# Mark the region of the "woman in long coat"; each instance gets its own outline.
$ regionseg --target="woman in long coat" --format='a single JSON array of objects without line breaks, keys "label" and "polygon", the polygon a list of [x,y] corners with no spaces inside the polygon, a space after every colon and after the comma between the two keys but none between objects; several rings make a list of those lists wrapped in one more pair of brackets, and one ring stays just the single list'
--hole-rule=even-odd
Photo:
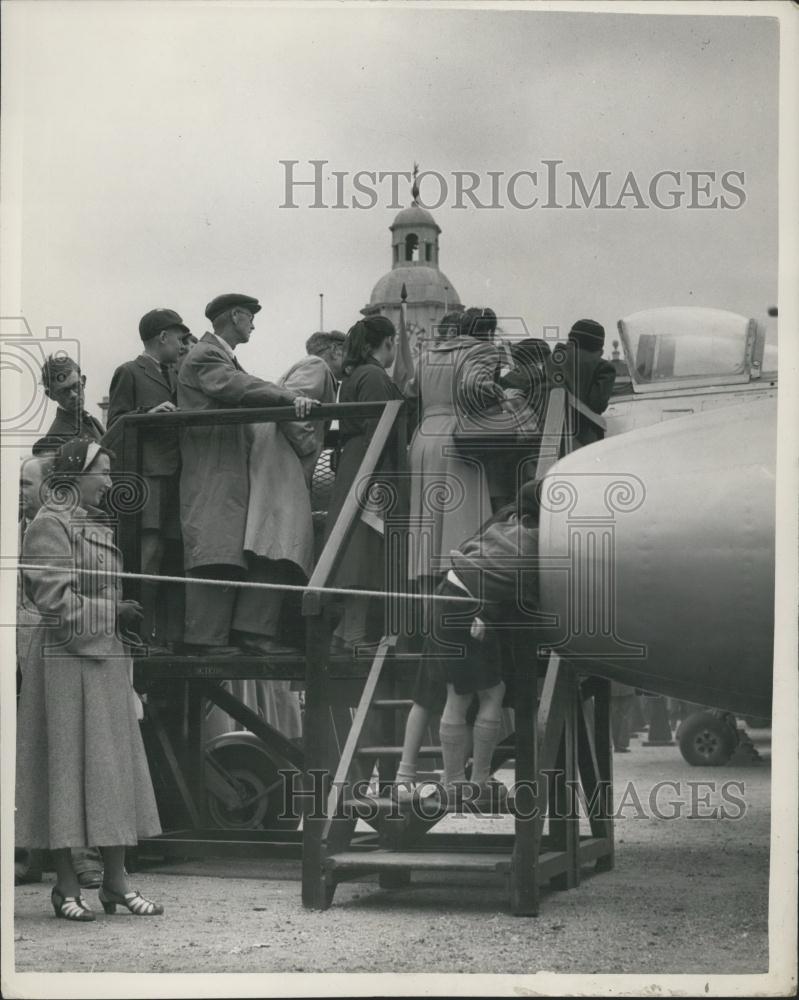
[{"label": "woman in long coat", "polygon": [[504,395],[495,378],[499,365],[499,355],[492,342],[496,324],[495,314],[489,309],[470,309],[463,315],[458,335],[423,347],[409,394],[420,396],[420,421],[410,446],[410,530],[409,579],[431,578],[426,582],[434,591],[439,575],[449,567],[449,553],[465,539],[471,537],[492,514],[489,474],[481,461],[461,458],[455,447],[453,435],[462,414],[476,415],[502,401]]},{"label": "woman in long coat", "polygon": [[18,716],[15,838],[17,845],[52,850],[58,880],[50,896],[56,917],[79,921],[95,919],[82,899],[69,848],[101,845],[105,871],[99,900],[110,914],[119,905],[140,916],[162,914],[163,908],[130,889],[124,866],[125,847],[161,832],[151,780],[138,724],[128,656],[117,629],[130,629],[142,615],[137,604],[120,600],[120,554],[113,543],[113,531],[98,506],[110,483],[110,453],[85,438],[65,443],[55,460],[53,492],[25,532],[22,563],[34,567],[23,571],[28,596],[43,617],[24,669]]},{"label": "woman in long coat", "polygon": [[[403,398],[399,388],[393,383],[386,370],[394,362],[396,330],[386,316],[368,316],[349,329],[345,343],[344,377],[339,395],[340,403],[384,401]],[[337,568],[334,583],[339,588],[385,589],[385,554],[384,539],[380,532],[362,519],[358,519]],[[342,445],[326,526],[326,541],[334,525],[358,471],[378,423],[378,418],[341,418],[340,425],[340,440]],[[344,614],[334,634],[334,649],[349,651],[366,638],[368,599],[352,595],[344,599]],[[386,458],[377,467],[377,473],[391,471]]]}]

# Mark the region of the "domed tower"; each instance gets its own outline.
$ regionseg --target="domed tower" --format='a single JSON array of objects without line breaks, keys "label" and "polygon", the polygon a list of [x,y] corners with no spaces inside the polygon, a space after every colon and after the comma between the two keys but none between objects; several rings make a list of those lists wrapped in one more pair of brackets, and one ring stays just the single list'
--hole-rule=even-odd
[{"label": "domed tower", "polygon": [[417,182],[418,166],[414,164],[411,206],[400,211],[389,228],[391,233],[392,268],[374,286],[369,303],[361,311],[363,315],[384,314],[398,327],[400,316],[401,294],[404,285],[407,291],[406,309],[407,325],[412,352],[416,354],[416,342],[419,338],[432,336],[433,327],[438,324],[446,312],[463,309],[457,292],[447,277],[439,270],[439,236],[441,230],[430,212],[418,204],[419,191]]}]

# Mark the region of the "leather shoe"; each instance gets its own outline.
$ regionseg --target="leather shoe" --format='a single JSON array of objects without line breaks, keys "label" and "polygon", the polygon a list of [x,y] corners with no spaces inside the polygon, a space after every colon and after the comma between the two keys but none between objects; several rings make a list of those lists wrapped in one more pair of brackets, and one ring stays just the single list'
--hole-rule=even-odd
[{"label": "leather shoe", "polygon": [[169,646],[154,644],[148,644],[146,648],[148,656],[154,656],[163,657],[172,655],[172,651]]},{"label": "leather shoe", "polygon": [[282,644],[271,636],[251,634],[241,638],[239,645],[242,650],[248,654],[263,655],[295,655],[303,653],[299,649]]},{"label": "leather shoe", "polygon": [[14,861],[15,885],[37,883],[42,881],[42,860],[41,851],[15,848]]},{"label": "leather shoe", "polygon": [[374,658],[380,645],[379,641],[373,642],[360,641],[354,644],[342,639],[338,636],[334,635],[330,645],[330,654],[335,655],[361,658],[368,657]]},{"label": "leather shoe", "polygon": [[342,639],[338,636],[334,635],[331,640],[329,648],[330,655],[341,655],[352,656],[354,651],[352,644]]},{"label": "leather shoe", "polygon": [[134,656],[162,657],[171,655],[171,651],[169,647],[153,643],[146,643],[142,641],[141,643],[134,645],[130,643],[129,648],[130,653]]},{"label": "leather shoe", "polygon": [[90,868],[77,873],[79,883],[82,888],[98,888],[102,885],[103,877],[103,870]]},{"label": "leather shoe", "polygon": [[216,657],[228,657],[241,655],[241,649],[235,646],[183,643],[183,649],[184,653],[191,656]]}]

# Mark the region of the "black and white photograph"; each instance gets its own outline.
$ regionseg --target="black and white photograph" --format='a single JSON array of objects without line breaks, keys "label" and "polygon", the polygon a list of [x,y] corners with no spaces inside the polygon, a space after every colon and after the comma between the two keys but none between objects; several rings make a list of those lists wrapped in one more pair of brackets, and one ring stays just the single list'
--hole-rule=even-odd
[{"label": "black and white photograph", "polygon": [[2,989],[4,997],[793,996],[797,989],[799,329],[799,6],[789,0],[656,3],[184,0],[2,0],[1,536],[0,540]]}]

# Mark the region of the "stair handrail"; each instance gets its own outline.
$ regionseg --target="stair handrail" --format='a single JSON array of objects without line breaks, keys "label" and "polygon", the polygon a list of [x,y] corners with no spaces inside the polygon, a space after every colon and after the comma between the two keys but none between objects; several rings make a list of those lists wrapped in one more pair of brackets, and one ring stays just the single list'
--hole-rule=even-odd
[{"label": "stair handrail", "polygon": [[362,499],[368,486],[368,481],[374,473],[394,430],[397,419],[404,406],[405,400],[391,400],[371,405],[382,408],[381,415],[347,495],[313,571],[302,600],[302,612],[304,616],[320,615],[322,591],[329,585],[340,557],[347,544],[356,525],[356,519],[362,507]]},{"label": "stair handrail", "polygon": [[[177,410],[166,413],[129,413],[121,415],[108,429],[102,443],[116,453],[118,464],[113,471],[142,476],[142,431],[171,428],[291,422],[298,419],[293,405],[270,407],[239,407],[193,410]],[[381,427],[387,404],[381,401],[367,402],[322,404],[314,406],[306,421],[325,421],[379,416],[378,431]],[[140,568],[141,508],[119,512],[119,543],[125,566]],[[403,401],[393,401],[391,425],[385,435],[381,429],[381,441],[385,444]],[[139,580],[127,580],[125,589],[127,597],[138,598],[140,587]]]}]

